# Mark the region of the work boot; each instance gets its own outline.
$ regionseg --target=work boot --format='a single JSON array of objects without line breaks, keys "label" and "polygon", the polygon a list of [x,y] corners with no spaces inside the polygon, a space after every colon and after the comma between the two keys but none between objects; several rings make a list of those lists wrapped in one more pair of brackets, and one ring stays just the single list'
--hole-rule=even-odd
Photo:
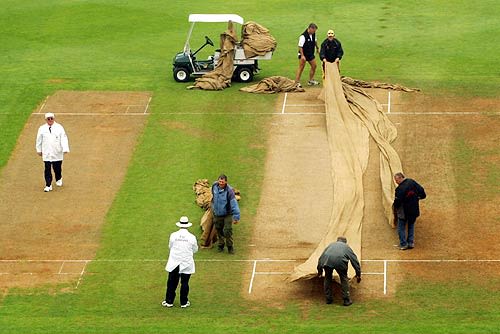
[{"label": "work boot", "polygon": [[348,306],[352,305],[352,302],[350,298],[345,298],[343,302],[343,306]]},{"label": "work boot", "polygon": [[234,250],[233,246],[228,246],[228,253],[230,254],[234,254]]}]

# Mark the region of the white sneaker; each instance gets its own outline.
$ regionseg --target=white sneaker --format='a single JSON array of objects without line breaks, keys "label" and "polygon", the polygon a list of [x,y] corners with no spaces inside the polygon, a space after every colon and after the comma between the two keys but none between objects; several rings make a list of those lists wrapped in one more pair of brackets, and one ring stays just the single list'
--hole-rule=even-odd
[{"label": "white sneaker", "polygon": [[174,306],[173,304],[170,304],[165,301],[162,301],[161,304],[164,308],[165,307],[170,308]]},{"label": "white sneaker", "polygon": [[59,187],[61,187],[63,184],[62,177],[60,180],[56,181],[56,185]]},{"label": "white sneaker", "polygon": [[181,308],[186,308],[190,306],[190,302],[188,301],[185,305],[181,305]]},{"label": "white sneaker", "polygon": [[44,188],[44,192],[48,192],[52,191],[52,186],[47,186]]},{"label": "white sneaker", "polygon": [[312,80],[308,81],[308,85],[310,86],[317,85],[321,84],[317,81],[315,80]]}]

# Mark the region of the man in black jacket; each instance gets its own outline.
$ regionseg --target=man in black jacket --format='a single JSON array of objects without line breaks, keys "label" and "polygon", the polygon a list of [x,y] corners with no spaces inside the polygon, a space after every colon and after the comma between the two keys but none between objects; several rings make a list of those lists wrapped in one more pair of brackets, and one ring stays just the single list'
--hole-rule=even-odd
[{"label": "man in black jacket", "polygon": [[339,40],[335,38],[335,34],[333,30],[328,30],[327,34],[327,38],[322,42],[320,50],[320,58],[323,63],[323,70],[324,68],[324,63],[327,62],[336,63],[339,68],[339,63],[344,53],[341,44]]},{"label": "man in black jacket", "polygon": [[397,211],[398,223],[398,233],[400,242],[399,246],[400,250],[414,249],[414,226],[416,219],[420,214],[419,207],[419,200],[427,198],[424,188],[414,180],[407,178],[400,172],[394,175],[394,179],[398,186],[395,191],[395,199],[392,207]]},{"label": "man in black jacket", "polygon": [[358,284],[361,280],[361,267],[356,255],[353,251],[347,244],[347,239],[344,237],[338,237],[337,241],[330,244],[323,252],[318,261],[317,269],[319,278],[325,270],[324,287],[324,291],[327,305],[333,302],[332,286],[333,278],[333,269],[337,272],[340,278],[343,297],[343,306],[349,306],[353,303],[350,298],[348,272],[348,266],[349,260],[355,270]]}]

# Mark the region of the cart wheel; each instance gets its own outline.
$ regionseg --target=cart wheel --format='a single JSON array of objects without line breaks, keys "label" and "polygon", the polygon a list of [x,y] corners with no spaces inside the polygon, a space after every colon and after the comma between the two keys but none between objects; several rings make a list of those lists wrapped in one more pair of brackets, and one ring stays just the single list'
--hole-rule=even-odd
[{"label": "cart wheel", "polygon": [[242,67],[238,69],[237,74],[237,78],[240,82],[247,83],[252,81],[253,79],[253,74],[252,69],[246,67]]},{"label": "cart wheel", "polygon": [[176,69],[175,67],[173,74],[175,81],[180,82],[188,82],[190,77],[189,71],[186,68],[182,67],[177,67]]}]

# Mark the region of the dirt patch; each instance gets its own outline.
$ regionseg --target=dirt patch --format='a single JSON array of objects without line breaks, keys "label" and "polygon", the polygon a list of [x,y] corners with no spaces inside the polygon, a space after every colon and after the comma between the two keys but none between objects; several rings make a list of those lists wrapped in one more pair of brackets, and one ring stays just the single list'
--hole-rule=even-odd
[{"label": "dirt patch", "polygon": [[[457,169],[457,141],[463,140],[482,152],[484,161],[493,164],[498,161],[500,118],[495,114],[457,114],[457,112],[499,112],[500,100],[431,97],[418,93],[391,92],[391,109],[399,113],[389,116],[398,128],[398,138],[394,145],[401,158],[405,173],[419,182],[426,188],[429,198],[422,202],[422,215],[416,222],[416,248],[410,251],[399,251],[394,245],[398,244],[397,234],[385,221],[380,197],[379,154],[374,143],[370,143],[370,154],[368,168],[364,176],[364,188],[365,204],[362,237],[362,259],[370,259],[404,261],[387,263],[387,296],[392,296],[397,290],[400,283],[410,278],[439,281],[446,272],[446,279],[470,279],[477,283],[500,277],[500,268],[497,262],[478,263],[416,262],[403,262],[408,261],[434,259],[500,259],[500,246],[495,240],[500,233],[498,199],[498,193],[463,201],[461,191],[461,173]],[[295,260],[288,262],[257,263],[252,294],[245,293],[252,299],[263,299],[279,303],[289,299],[323,301],[321,280],[316,279],[291,283],[286,282],[287,273],[309,256],[326,230],[332,203],[329,152],[325,126],[324,109],[317,97],[320,89],[307,89],[306,93],[287,94],[286,115],[274,116],[271,126],[263,189],[255,223],[253,243],[256,247],[250,256],[254,259],[269,258]],[[364,279],[360,285],[353,284],[352,291],[354,300],[383,297],[384,266],[382,262],[363,262]],[[373,89],[368,91],[388,110],[388,91]],[[439,115],[399,114],[406,111],[448,113]],[[276,112],[283,112],[284,95],[277,101]],[[484,180],[478,183],[476,195],[485,184]],[[474,270],[485,270],[485,275],[474,274]],[[472,173],[484,178],[484,170]],[[466,165],[467,170],[473,167]]]},{"label": "dirt patch", "polygon": [[[152,94],[137,92],[78,92],[58,91],[47,99],[28,120],[20,136],[10,159],[1,175],[0,193],[9,195],[3,197],[0,206],[0,260],[56,260],[65,259],[84,260],[93,258],[98,246],[101,224],[121,184],[138,137],[147,121],[144,114]],[[63,165],[64,186],[48,193],[44,193],[43,163],[34,150],[35,137],[39,126],[44,123],[44,112],[55,112],[57,121],[64,126],[69,138],[71,152],[65,158]],[[78,279],[82,268],[62,262],[1,262],[0,287],[27,286]],[[138,113],[129,115],[133,111]]]}]

